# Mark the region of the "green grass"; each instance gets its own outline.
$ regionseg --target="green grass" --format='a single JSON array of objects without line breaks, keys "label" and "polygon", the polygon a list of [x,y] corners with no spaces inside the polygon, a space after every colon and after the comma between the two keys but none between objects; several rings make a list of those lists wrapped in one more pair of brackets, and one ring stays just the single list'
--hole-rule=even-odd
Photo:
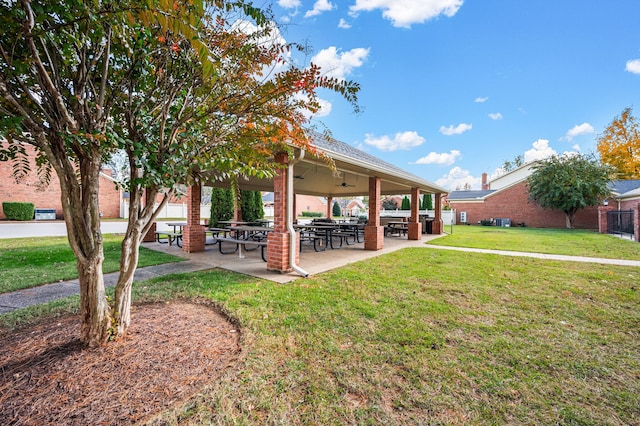
[{"label": "green grass", "polygon": [[[77,278],[76,260],[66,237],[51,237],[39,238],[0,239],[0,293],[33,287],[38,285]],[[119,269],[122,236],[110,234],[104,236],[104,259],[103,269],[105,273],[114,272]],[[138,266],[141,267],[165,263],[180,261],[184,259],[141,247]]]},{"label": "green grass", "polygon": [[[159,278],[134,285],[136,302],[182,298],[205,298],[215,301],[242,323],[245,352],[241,369],[224,377],[183,405],[161,415],[162,424],[518,424],[554,424],[613,425],[640,424],[640,271],[636,268],[589,265],[480,254],[407,249],[285,285],[267,282],[223,271],[212,271]],[[47,315],[73,309],[70,301],[51,310]],[[21,320],[43,314],[26,309]],[[17,313],[0,317],[7,326]]]},{"label": "green grass", "polygon": [[[635,242],[608,235],[586,230],[576,230],[554,229],[481,226],[463,226],[459,225],[453,227],[453,233],[447,236],[430,241],[429,244],[443,246],[466,247],[514,251],[524,251],[540,253],[636,260],[640,260],[640,245]],[[450,233],[450,227],[446,226],[445,231]]]},{"label": "green grass", "polygon": [[[154,419],[156,424],[424,424],[617,425],[640,424],[640,268],[587,264],[413,248],[392,253],[283,285],[218,270],[168,276],[134,284],[135,303],[186,298],[212,299],[242,325],[244,351],[239,371],[231,371],[196,396]],[[77,297],[0,315],[0,327],[15,327],[77,310]]]}]

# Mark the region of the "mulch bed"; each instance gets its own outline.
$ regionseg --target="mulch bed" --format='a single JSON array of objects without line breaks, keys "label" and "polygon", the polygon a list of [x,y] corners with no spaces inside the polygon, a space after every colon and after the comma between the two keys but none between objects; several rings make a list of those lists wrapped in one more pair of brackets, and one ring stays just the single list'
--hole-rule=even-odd
[{"label": "mulch bed", "polygon": [[79,316],[69,316],[15,332],[2,338],[0,348],[0,424],[23,425],[63,424],[68,425],[119,425],[139,422],[192,397],[205,386],[215,382],[225,370],[237,366],[240,352],[240,330],[213,307],[185,301],[133,306],[131,326],[125,338],[96,349],[84,349],[78,339],[80,331]]}]

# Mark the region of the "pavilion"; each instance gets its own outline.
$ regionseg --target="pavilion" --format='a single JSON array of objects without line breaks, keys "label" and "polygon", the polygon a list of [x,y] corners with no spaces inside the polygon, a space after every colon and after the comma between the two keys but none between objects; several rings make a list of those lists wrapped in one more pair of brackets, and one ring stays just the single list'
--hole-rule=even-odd
[{"label": "pavilion", "polygon": [[[364,250],[381,250],[384,246],[384,228],[380,225],[381,195],[411,194],[411,212],[407,235],[409,240],[420,240],[422,236],[422,224],[419,219],[419,206],[420,194],[435,194],[435,216],[432,228],[432,234],[441,234],[443,230],[441,210],[441,199],[447,190],[354,147],[314,131],[309,131],[312,138],[312,145],[335,162],[335,172],[322,159],[298,149],[294,159],[286,153],[277,154],[273,160],[286,166],[278,170],[273,179],[246,178],[239,182],[240,189],[274,192],[274,229],[269,234],[267,242],[267,270],[285,273],[295,271],[305,276],[305,271],[299,266],[299,237],[293,228],[294,194],[322,196],[328,198],[327,217],[331,217],[332,198],[369,195],[369,219],[364,231]],[[183,251],[190,253],[205,251],[205,236],[200,220],[201,184],[219,186],[224,183],[213,175],[211,181],[198,183],[187,189],[187,224],[183,229]]]}]

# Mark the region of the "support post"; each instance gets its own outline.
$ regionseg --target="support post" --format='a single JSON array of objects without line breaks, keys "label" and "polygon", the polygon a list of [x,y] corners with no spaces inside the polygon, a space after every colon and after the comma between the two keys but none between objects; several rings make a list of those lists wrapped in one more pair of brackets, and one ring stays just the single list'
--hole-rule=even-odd
[{"label": "support post", "polygon": [[410,221],[408,224],[408,240],[420,240],[422,236],[422,224],[419,219],[420,192],[418,188],[411,188],[411,212]]},{"label": "support post", "polygon": [[384,230],[380,223],[381,197],[381,182],[379,177],[369,177],[369,219],[368,223],[365,227],[364,234],[364,246],[365,250],[370,250],[374,251],[381,250],[384,246]]},{"label": "support post", "polygon": [[205,251],[205,238],[206,238],[203,226],[200,223],[201,188],[200,182],[196,182],[187,189],[187,225],[183,227],[182,236],[182,240],[183,244],[182,249],[186,253],[201,252]]}]

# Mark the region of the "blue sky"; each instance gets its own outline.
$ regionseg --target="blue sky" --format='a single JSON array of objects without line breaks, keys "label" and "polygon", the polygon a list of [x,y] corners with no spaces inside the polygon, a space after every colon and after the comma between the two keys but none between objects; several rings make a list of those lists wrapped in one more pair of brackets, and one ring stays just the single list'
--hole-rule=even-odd
[{"label": "blue sky", "polygon": [[273,12],[282,26],[282,36],[288,42],[308,42],[313,50],[307,57],[293,57],[302,67],[312,61],[322,67],[328,75],[354,80],[361,84],[360,102],[364,112],[356,116],[338,94],[319,92],[326,106],[316,119],[320,129],[329,128],[335,138],[355,146],[450,190],[463,187],[466,182],[478,190],[483,171],[493,176],[504,162],[522,154],[527,160],[573,151],[595,152],[597,135],[626,107],[636,107],[633,114],[640,117],[640,0],[273,0]]}]

